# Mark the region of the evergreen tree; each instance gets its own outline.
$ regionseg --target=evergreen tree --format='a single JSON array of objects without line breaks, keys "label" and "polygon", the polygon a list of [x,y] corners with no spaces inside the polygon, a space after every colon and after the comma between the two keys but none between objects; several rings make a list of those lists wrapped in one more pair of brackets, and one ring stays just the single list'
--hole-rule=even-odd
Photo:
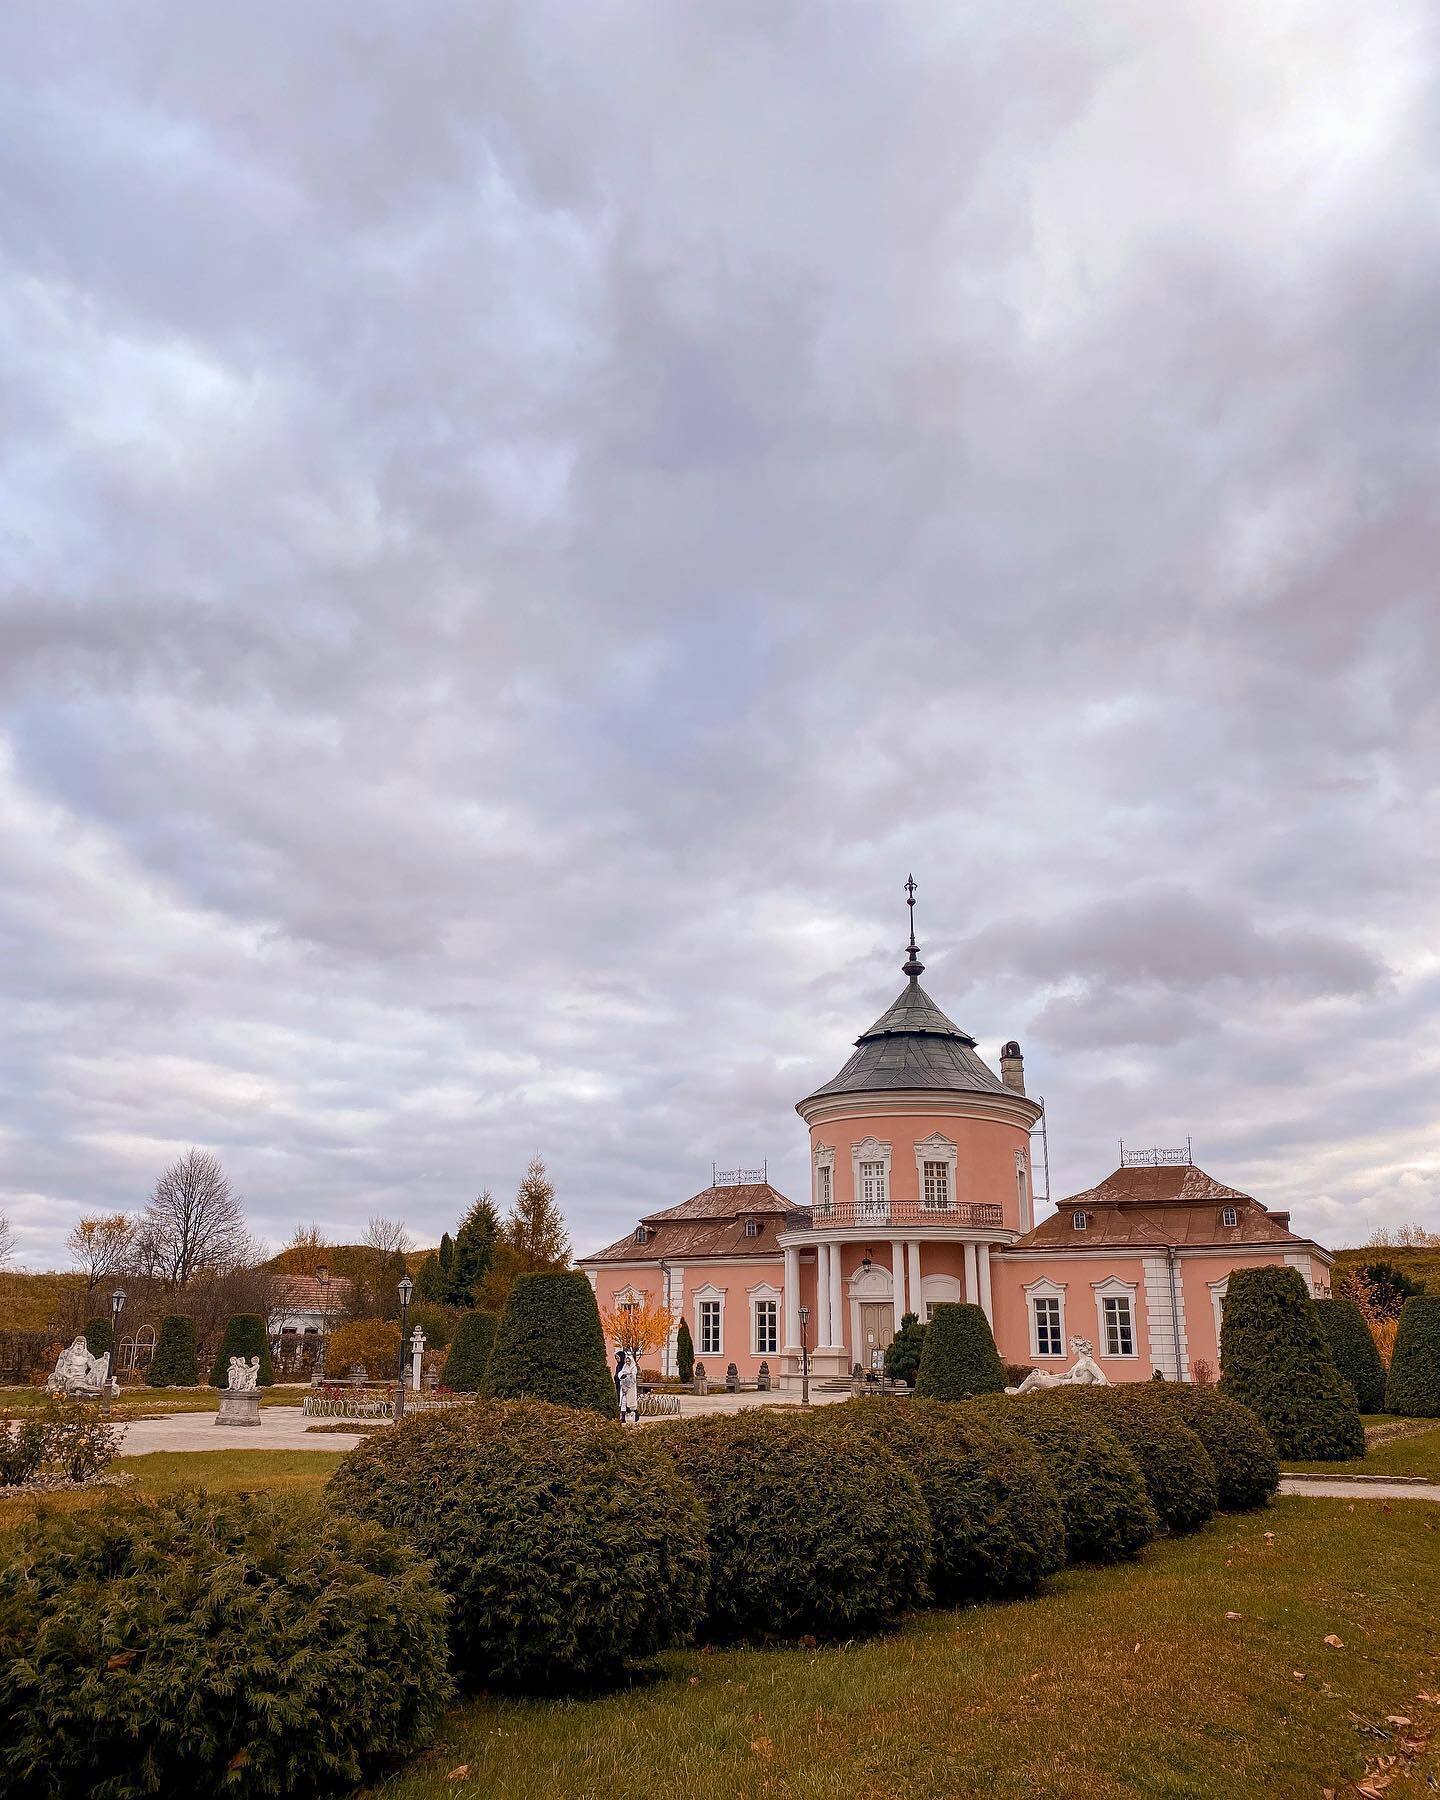
[{"label": "evergreen tree", "polygon": [[1350,1383],[1362,1414],[1380,1411],[1384,1403],[1386,1372],[1373,1337],[1358,1306],[1348,1299],[1333,1298],[1315,1301],[1315,1312],[1341,1374]]},{"label": "evergreen tree", "polygon": [[535,1272],[519,1276],[505,1307],[481,1392],[500,1399],[535,1398],[615,1417],[618,1409],[616,1387],[608,1362],[595,1296],[583,1272]]},{"label": "evergreen tree", "polygon": [[84,1334],[88,1351],[92,1357],[102,1356],[113,1349],[111,1319],[102,1317],[97,1317],[87,1321]]},{"label": "evergreen tree", "polygon": [[444,1381],[446,1387],[456,1392],[476,1393],[481,1388],[494,1344],[498,1322],[494,1314],[477,1308],[464,1314],[445,1364]]},{"label": "evergreen tree", "polygon": [[682,1382],[688,1383],[693,1380],[695,1359],[693,1341],[687,1322],[682,1318],[677,1329],[676,1344],[677,1362],[679,1377]]},{"label": "evergreen tree", "polygon": [[228,1386],[229,1360],[234,1355],[247,1360],[256,1356],[260,1357],[259,1386],[268,1386],[273,1383],[274,1374],[269,1343],[264,1320],[259,1314],[238,1314],[231,1317],[210,1371],[210,1386],[223,1389]]},{"label": "evergreen tree", "polygon": [[[471,1309],[478,1304],[477,1291],[491,1265],[501,1228],[498,1210],[488,1189],[477,1198],[458,1227],[451,1253],[446,1282],[448,1304]],[[446,1239],[442,1238],[441,1259],[443,1264]]]},{"label": "evergreen tree", "polygon": [[447,1304],[445,1294],[440,1285],[441,1273],[437,1254],[433,1252],[425,1258],[415,1278],[415,1293],[418,1301],[440,1305]]},{"label": "evergreen tree", "polygon": [[1422,1417],[1440,1417],[1440,1296],[1418,1295],[1407,1300],[1402,1311],[1386,1388],[1386,1410],[1403,1416]]},{"label": "evergreen tree", "polygon": [[146,1375],[147,1384],[158,1387],[177,1386],[193,1387],[199,1385],[196,1327],[193,1318],[171,1315],[164,1318],[154,1354]]},{"label": "evergreen tree", "polygon": [[564,1269],[570,1265],[570,1245],[565,1221],[555,1202],[554,1189],[542,1159],[537,1154],[531,1161],[519,1188],[505,1227],[505,1240],[517,1256],[520,1273],[528,1273]]},{"label": "evergreen tree", "polygon": [[1370,1285],[1376,1304],[1386,1317],[1398,1319],[1405,1302],[1425,1292],[1424,1284],[1416,1282],[1393,1264],[1383,1260],[1363,1265],[1358,1271]]},{"label": "evergreen tree", "polygon": [[901,1327],[884,1353],[884,1373],[889,1379],[914,1384],[920,1364],[926,1328],[912,1311],[902,1317]]},{"label": "evergreen tree", "polygon": [[1222,1393],[1251,1407],[1268,1430],[1280,1457],[1310,1460],[1345,1460],[1365,1455],[1364,1432],[1353,1390],[1339,1372],[1302,1276],[1293,1268],[1267,1265],[1237,1270],[1229,1279],[1223,1311],[1220,1348]]},{"label": "evergreen tree", "polygon": [[989,1322],[980,1306],[969,1303],[946,1303],[936,1306],[932,1320],[925,1329],[915,1393],[928,1398],[950,1401],[964,1400],[981,1394],[1002,1392],[1005,1385],[1004,1370]]}]

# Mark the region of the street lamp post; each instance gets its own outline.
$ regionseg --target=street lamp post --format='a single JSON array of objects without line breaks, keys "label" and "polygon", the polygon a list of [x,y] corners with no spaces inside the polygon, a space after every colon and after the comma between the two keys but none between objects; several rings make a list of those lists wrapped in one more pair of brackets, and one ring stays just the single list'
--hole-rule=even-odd
[{"label": "street lamp post", "polygon": [[394,1415],[395,1423],[400,1423],[403,1418],[405,1402],[405,1371],[406,1329],[408,1308],[413,1291],[413,1283],[407,1273],[398,1284],[398,1291],[401,1307]]},{"label": "street lamp post", "polygon": [[809,1366],[808,1327],[810,1312],[809,1306],[801,1305],[798,1310],[801,1338],[802,1362],[802,1405],[809,1406]]},{"label": "street lamp post", "polygon": [[312,1375],[323,1378],[326,1373],[330,1273],[327,1265],[321,1264],[315,1268],[315,1279],[321,1289],[322,1297],[322,1320],[319,1351]]}]

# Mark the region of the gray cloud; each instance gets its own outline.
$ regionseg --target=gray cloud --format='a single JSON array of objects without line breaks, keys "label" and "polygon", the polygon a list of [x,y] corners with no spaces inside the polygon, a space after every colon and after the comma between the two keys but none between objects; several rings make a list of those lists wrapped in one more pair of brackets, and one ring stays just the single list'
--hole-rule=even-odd
[{"label": "gray cloud", "polygon": [[1281,8],[1261,35],[1240,5],[1049,7],[1002,20],[846,6],[430,8],[424,33],[391,4],[182,13],[137,5],[9,9],[0,23],[0,396],[7,428],[0,452],[0,977],[9,1028],[0,1077],[0,1196],[30,1261],[51,1259],[80,1209],[138,1201],[172,1146],[213,1143],[271,1237],[312,1216],[341,1232],[382,1207],[435,1234],[484,1182],[505,1193],[542,1148],[585,1244],[700,1186],[711,1163],[760,1160],[802,1194],[804,1137],[790,1110],[898,987],[899,880],[916,867],[931,990],[990,1050],[1017,1033],[1051,1112],[1055,1191],[1087,1186],[1125,1138],[1193,1137],[1209,1166],[1337,1239],[1402,1216],[1436,1222],[1437,556],[1433,21],[1416,0]]}]

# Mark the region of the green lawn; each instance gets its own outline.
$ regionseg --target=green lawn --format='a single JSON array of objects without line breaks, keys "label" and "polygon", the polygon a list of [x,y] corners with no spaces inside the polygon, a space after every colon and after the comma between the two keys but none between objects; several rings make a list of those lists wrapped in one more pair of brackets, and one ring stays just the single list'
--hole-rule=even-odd
[{"label": "green lawn", "polygon": [[827,1800],[836,1795],[932,1800],[970,1793],[1003,1796],[1320,1796],[1326,1786],[1351,1795],[1372,1757],[1399,1756],[1392,1796],[1424,1793],[1440,1765],[1428,1746],[1429,1729],[1440,1726],[1440,1682],[1440,1511],[1427,1503],[1361,1504],[1289,1499],[1256,1516],[1220,1521],[1198,1537],[1155,1544],[1137,1565],[1066,1573],[1036,1602],[923,1615],[896,1636],[841,1649],[684,1653],[667,1658],[656,1683],[598,1701],[470,1703],[453,1714],[441,1745],[369,1794],[388,1800],[435,1800],[466,1795],[532,1800],[689,1793]]},{"label": "green lawn", "polygon": [[[318,1447],[314,1450],[226,1450],[191,1452],[159,1452],[116,1459],[112,1471],[132,1475],[145,1490],[158,1493],[196,1484],[218,1490],[257,1490],[268,1494],[318,1491],[333,1471],[342,1453]],[[69,1510],[95,1505],[113,1490],[98,1488],[38,1497],[6,1494],[0,1487],[0,1532],[21,1522],[43,1502]]]},{"label": "green lawn", "polygon": [[1422,1428],[1408,1435],[1392,1438],[1369,1449],[1364,1458],[1343,1462],[1285,1462],[1286,1471],[1322,1474],[1362,1473],[1373,1476],[1398,1475],[1420,1476],[1440,1482],[1440,1423],[1426,1421]]}]

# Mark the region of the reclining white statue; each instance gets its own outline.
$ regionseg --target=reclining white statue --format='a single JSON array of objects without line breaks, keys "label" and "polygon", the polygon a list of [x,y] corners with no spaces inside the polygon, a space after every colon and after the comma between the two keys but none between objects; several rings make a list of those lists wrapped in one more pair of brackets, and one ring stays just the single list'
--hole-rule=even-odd
[{"label": "reclining white statue", "polygon": [[1019,1386],[1005,1389],[1008,1394],[1018,1394],[1070,1385],[1110,1385],[1108,1379],[1095,1360],[1090,1342],[1082,1338],[1072,1337],[1069,1341],[1070,1350],[1076,1361],[1061,1375],[1042,1370],[1032,1370]]},{"label": "reclining white statue", "polygon": [[69,1395],[98,1395],[111,1390],[114,1385],[110,1376],[110,1357],[108,1351],[97,1358],[90,1355],[85,1337],[81,1333],[60,1354],[54,1371],[47,1381],[47,1391]]}]

